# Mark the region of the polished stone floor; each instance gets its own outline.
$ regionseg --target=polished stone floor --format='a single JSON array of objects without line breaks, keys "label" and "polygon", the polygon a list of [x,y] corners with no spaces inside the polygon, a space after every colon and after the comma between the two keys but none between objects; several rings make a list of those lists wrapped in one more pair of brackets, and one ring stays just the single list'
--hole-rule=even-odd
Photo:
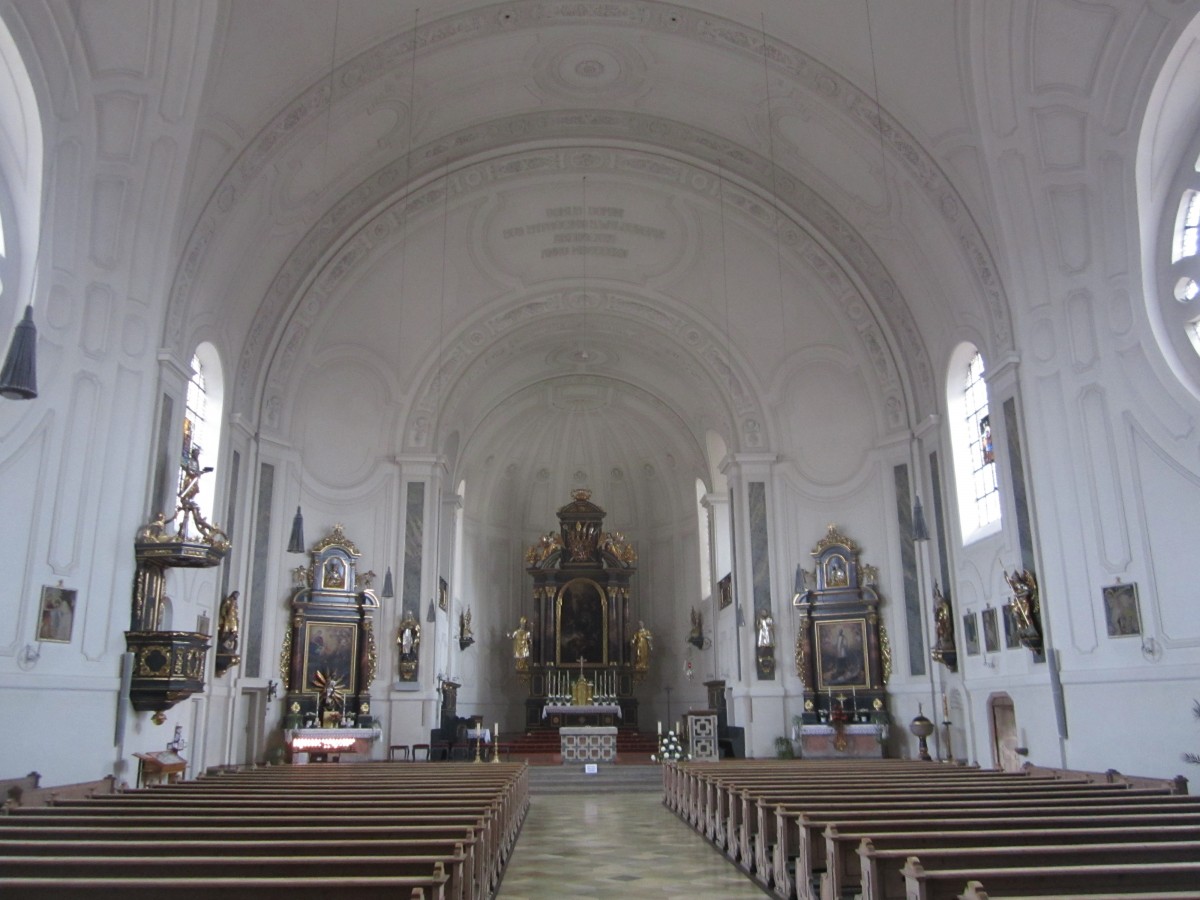
[{"label": "polished stone floor", "polygon": [[547,900],[551,898],[649,898],[659,897],[728,898],[761,898],[766,895],[721,854],[661,805],[661,792],[535,795],[497,896],[501,900]]}]

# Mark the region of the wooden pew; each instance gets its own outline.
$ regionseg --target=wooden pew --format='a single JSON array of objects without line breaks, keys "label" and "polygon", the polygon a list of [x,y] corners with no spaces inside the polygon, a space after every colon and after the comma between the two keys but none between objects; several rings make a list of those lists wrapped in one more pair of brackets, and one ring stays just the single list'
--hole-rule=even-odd
[{"label": "wooden pew", "polygon": [[[776,891],[787,896],[794,889],[801,897],[810,896],[804,884],[826,870],[824,828],[830,824],[871,818],[925,820],[935,827],[939,821],[949,818],[976,820],[1000,817],[1043,817],[1073,815],[1133,815],[1161,814],[1169,810],[1191,814],[1200,813],[1200,803],[1193,798],[1165,795],[1139,796],[1120,793],[1115,795],[999,798],[983,801],[903,800],[884,803],[862,800],[818,806],[814,804],[802,809],[781,806],[776,809],[776,842],[773,852],[772,872]],[[795,885],[790,885],[786,861],[795,855]]]},{"label": "wooden pew", "polygon": [[[89,876],[114,884],[129,872],[107,870],[108,859],[136,859],[144,882],[167,884],[157,871],[163,866],[212,867],[202,851],[220,849],[212,858],[247,868],[246,876],[260,879],[269,866],[331,856],[323,847],[336,848],[336,859],[351,862],[351,870],[370,879],[425,876],[426,872],[402,872],[396,867],[440,862],[444,880],[414,885],[423,896],[473,897],[491,892],[528,808],[528,766],[497,763],[487,767],[444,769],[433,778],[384,778],[367,766],[320,769],[281,768],[264,773],[238,773],[128,793],[98,801],[67,801],[47,810],[25,810],[0,818],[0,842],[9,849],[11,866],[0,865],[0,875],[23,879],[29,873],[10,871],[19,865],[46,871],[46,848],[55,841],[61,858],[64,841],[75,845],[76,870],[89,865],[105,869]],[[200,842],[185,852],[136,854],[138,838],[163,845],[175,839]],[[101,849],[103,856],[89,861],[83,841]],[[60,883],[50,890],[84,890],[77,884]],[[313,834],[334,834],[337,842],[313,840]],[[405,882],[392,880],[387,889],[405,888]]]},{"label": "wooden pew", "polygon": [[[474,838],[468,834],[469,840],[397,839],[382,835],[376,840],[347,839],[339,837],[324,839],[297,836],[290,839],[240,839],[236,834],[222,839],[200,839],[189,835],[180,840],[144,837],[134,839],[123,833],[118,839],[0,839],[0,874],[20,876],[36,874],[4,867],[4,860],[14,858],[74,858],[169,857],[176,861],[192,857],[268,857],[306,860],[323,856],[336,858],[354,866],[354,874],[370,874],[354,865],[360,857],[432,858],[444,864],[448,878],[446,888],[447,898],[471,900],[475,897]],[[397,870],[386,874],[406,874]]]},{"label": "wooden pew", "polygon": [[1027,866],[1019,868],[926,870],[917,858],[907,861],[902,871],[906,882],[905,896],[910,900],[956,900],[970,881],[976,883],[976,891],[987,889],[1004,898],[1020,895],[1031,897],[1074,897],[1094,894],[1105,895],[1132,894],[1157,898],[1186,897],[1193,900],[1200,895],[1196,887],[1200,882],[1200,862],[1102,864],[1063,866]]},{"label": "wooden pew", "polygon": [[[905,900],[909,885],[905,872],[912,862],[924,873],[954,871],[1008,871],[1012,873],[1023,873],[1033,868],[1073,868],[1114,865],[1196,863],[1200,873],[1200,841],[1135,842],[1100,844],[1018,844],[1005,846],[925,847],[919,855],[908,848],[877,850],[870,838],[862,840],[858,851],[861,867],[862,900]],[[933,879],[939,890],[953,888],[955,897],[963,888],[967,879],[961,877],[955,886],[951,884],[952,879]],[[1101,880],[1095,886],[1104,887]]]},{"label": "wooden pew", "polygon": [[[1048,807],[1105,802],[1131,802],[1149,797],[1164,799],[1170,796],[1160,791],[1124,788],[1119,786],[1093,786],[1064,783],[1043,786],[1005,787],[992,790],[962,790],[931,783],[923,786],[906,785],[898,788],[877,788],[861,791],[856,788],[854,800],[846,800],[844,794],[794,792],[786,795],[743,796],[744,813],[737,829],[739,857],[745,867],[752,867],[762,880],[770,879],[772,867],[783,857],[779,844],[786,846],[787,814],[820,809],[826,810],[876,808],[939,808],[949,812],[983,810],[998,807]],[[823,847],[818,846],[819,853],[814,853],[808,861],[814,866],[823,859]]]},{"label": "wooden pew", "polygon": [[[1015,818],[920,821],[898,828],[892,823],[855,823],[831,824],[825,828],[826,869],[822,876],[820,896],[824,900],[835,900],[847,892],[856,893],[861,889],[861,864],[857,850],[864,839],[869,839],[877,851],[909,847],[918,857],[925,848],[950,847],[1116,843],[1135,842],[1200,841],[1200,813],[1188,824],[1165,824],[1158,822],[1137,825],[1135,820],[1117,817],[1118,821],[1098,826],[1092,817]],[[923,830],[911,829],[914,823]]]},{"label": "wooden pew", "polygon": [[110,900],[115,897],[131,900],[209,900],[214,897],[244,898],[252,897],[256,900],[342,900],[350,896],[358,900],[432,900],[443,897],[446,877],[417,878],[400,876],[380,877],[326,874],[306,877],[217,877],[199,881],[193,879],[172,877],[150,878],[125,877],[93,878],[50,877],[44,878],[10,878],[0,875],[0,894],[7,900]]}]

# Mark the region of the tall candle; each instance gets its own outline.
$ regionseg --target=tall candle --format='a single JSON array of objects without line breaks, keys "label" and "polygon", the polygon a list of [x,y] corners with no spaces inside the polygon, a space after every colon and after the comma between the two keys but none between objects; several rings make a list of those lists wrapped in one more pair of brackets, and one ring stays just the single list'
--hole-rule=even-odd
[{"label": "tall candle", "polygon": [[942,694],[942,701],[944,716],[945,719],[949,720],[949,710],[948,699],[947,695],[944,691]]},{"label": "tall candle", "polygon": [[662,724],[660,719],[657,724],[657,732],[660,737],[662,733]]}]

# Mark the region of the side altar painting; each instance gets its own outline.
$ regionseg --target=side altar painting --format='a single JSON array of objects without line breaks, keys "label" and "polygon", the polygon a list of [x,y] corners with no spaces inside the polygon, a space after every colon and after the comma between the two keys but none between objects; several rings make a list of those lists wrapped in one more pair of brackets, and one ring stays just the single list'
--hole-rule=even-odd
[{"label": "side altar painting", "polygon": [[[525,553],[526,570],[533,581],[531,602],[514,630],[508,633],[515,671],[522,682],[528,685],[527,726],[540,725],[548,715],[550,724],[613,725],[618,718],[626,724],[637,724],[637,702],[633,690],[650,669],[653,643],[649,629],[632,618],[630,581],[636,570],[637,552],[621,533],[604,531],[605,511],[590,500],[590,489],[573,490],[571,502],[558,510],[559,528],[540,537]],[[569,706],[588,707],[590,713],[566,714]]]},{"label": "side altar painting", "polygon": [[804,725],[845,726],[854,723],[886,723],[886,685],[891,673],[891,652],[887,632],[879,617],[880,598],[876,589],[877,573],[873,566],[860,564],[860,548],[832,524],[812,551],[816,570],[798,572],[797,589],[793,602],[799,617],[796,644],[796,671],[804,684]]},{"label": "side altar painting", "polygon": [[337,526],[311,549],[309,563],[293,571],[295,586],[290,602],[291,612],[289,628],[284,636],[280,672],[285,688],[285,729],[320,728],[370,729],[376,725],[371,709],[370,687],[376,675],[377,653],[374,631],[374,615],[380,603],[369,585],[372,573],[358,573],[359,550],[344,534],[341,524]]}]

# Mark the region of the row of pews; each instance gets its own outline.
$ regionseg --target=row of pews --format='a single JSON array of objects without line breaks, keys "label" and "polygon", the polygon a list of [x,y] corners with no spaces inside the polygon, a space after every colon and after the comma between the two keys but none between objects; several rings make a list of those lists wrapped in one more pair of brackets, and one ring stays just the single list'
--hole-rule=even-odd
[{"label": "row of pews", "polygon": [[905,760],[726,761],[715,763],[674,763],[663,766],[664,804],[776,897],[831,900],[860,896],[865,900],[939,900],[1063,896],[1129,900],[1200,898],[1200,799],[1187,796],[1185,780],[1159,781],[1056,771],[1010,773]]},{"label": "row of pews", "polygon": [[47,807],[14,810],[0,817],[0,898],[172,897],[176,900],[221,896],[276,900],[301,898],[382,898],[470,900],[489,897],[496,889],[529,805],[528,767],[524,764],[447,764],[434,767],[366,763],[349,765],[275,767],[202,777],[193,781],[91,798],[59,800]]}]

